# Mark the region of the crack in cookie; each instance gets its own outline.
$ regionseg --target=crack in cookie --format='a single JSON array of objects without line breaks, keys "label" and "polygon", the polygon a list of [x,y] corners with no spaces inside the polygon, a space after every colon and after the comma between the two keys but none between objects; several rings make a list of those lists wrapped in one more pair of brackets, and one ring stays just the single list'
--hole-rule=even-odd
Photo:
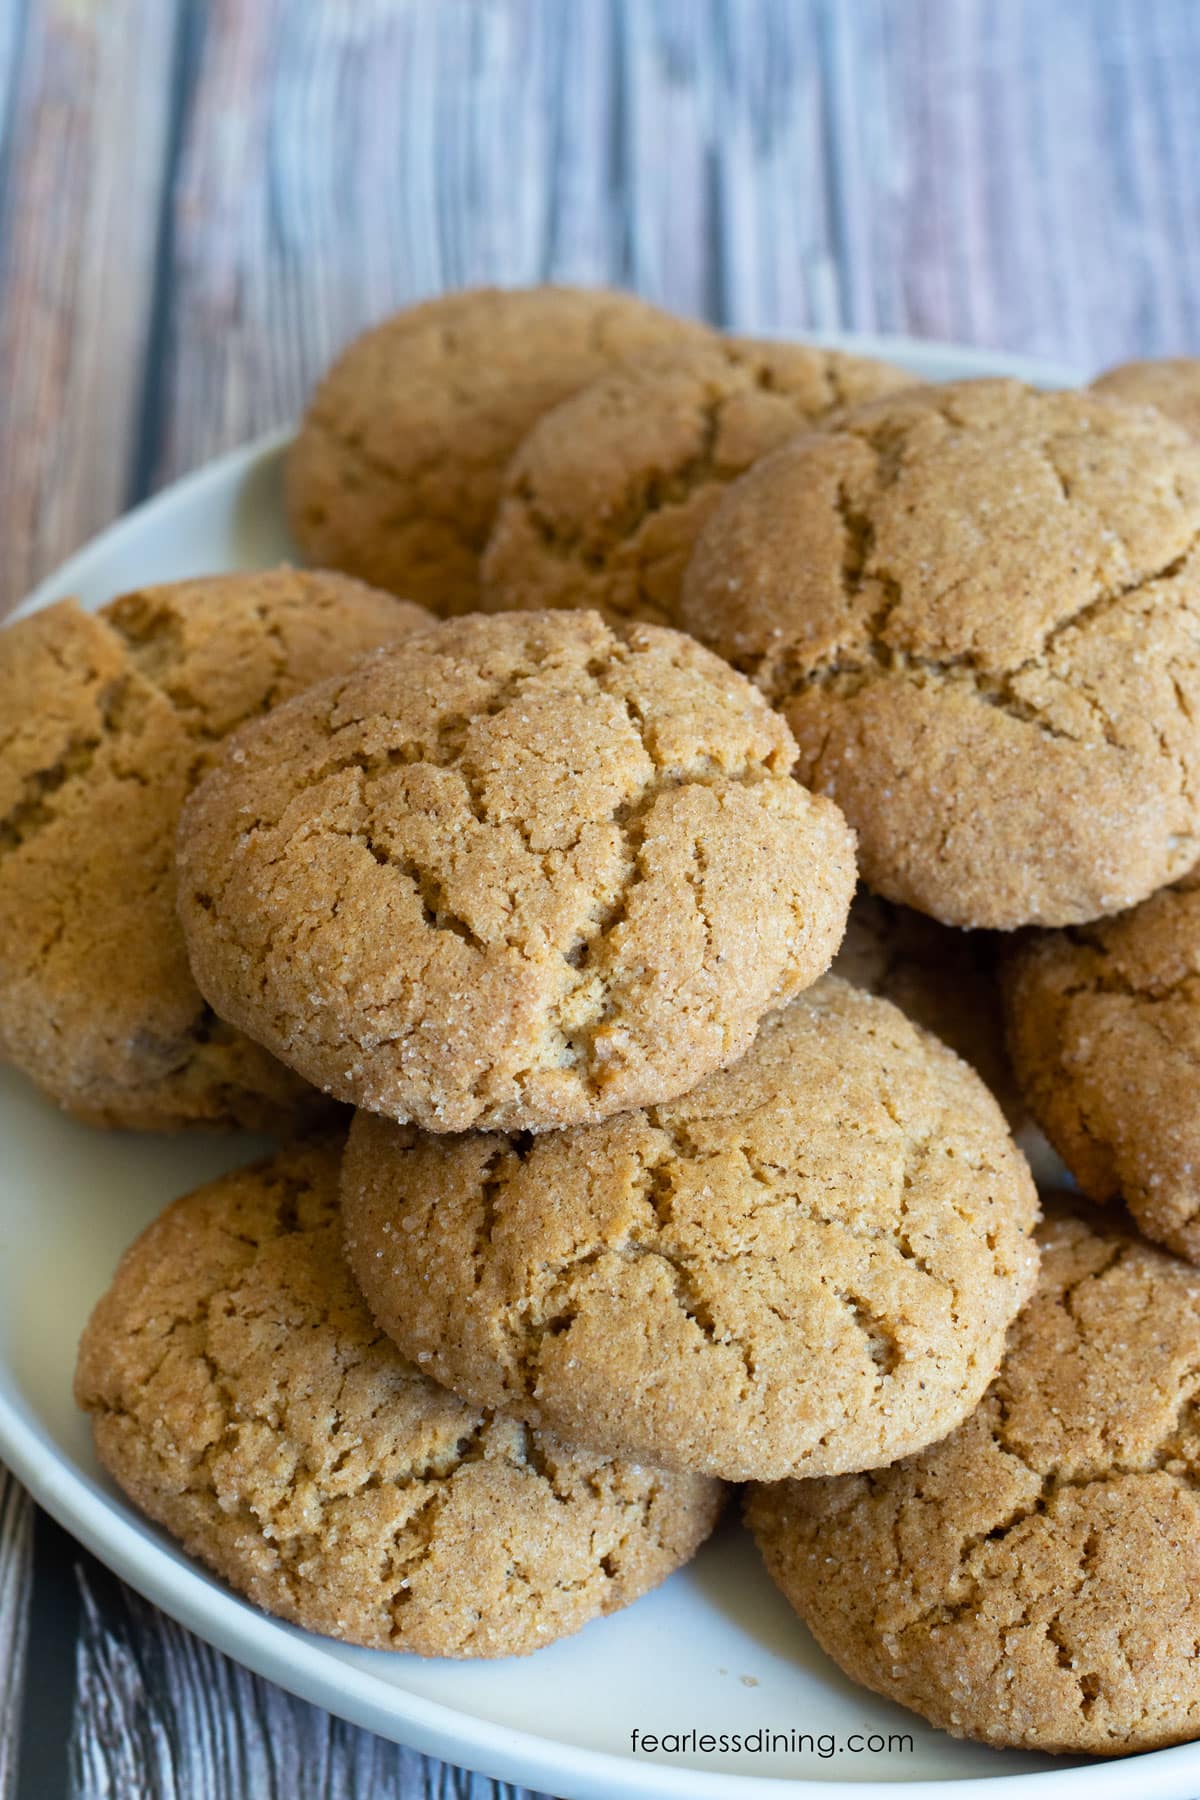
[{"label": "crack in cookie", "polygon": [[1200,1317],[1191,1270],[1114,1226],[1092,1227],[1078,1203],[1055,1206],[1040,1233],[1044,1260],[1039,1288],[1012,1329],[1005,1358],[985,1399],[970,1419],[942,1443],[885,1471],[751,1491],[747,1514],[772,1575],[825,1648],[853,1678],[914,1709],[954,1734],[1045,1750],[1107,1753],[1153,1747],[1194,1736],[1200,1708],[1194,1648],[1200,1629],[1197,1544],[1200,1540]]},{"label": "crack in cookie", "polygon": [[850,413],[834,431],[793,440],[732,486],[700,536],[685,581],[679,621],[755,680],[787,716],[800,746],[799,778],[837,798],[859,833],[863,875],[875,890],[950,923],[975,927],[1076,923],[1130,905],[1184,870],[1200,840],[1200,448],[1160,416],[1075,392],[1046,394],[990,380],[902,394]]},{"label": "crack in cookie", "polygon": [[681,635],[633,625],[610,631],[595,616],[547,613],[449,622],[277,711],[236,738],[190,802],[180,836],[181,912],[199,982],[216,1008],[334,1095],[436,1130],[548,1128],[595,1118],[678,1091],[747,1048],[761,1015],[822,973],[842,928],[852,872],[850,838],[836,810],[791,779],[792,743],[783,724],[744,680]]},{"label": "crack in cookie", "polygon": [[360,1112],[352,1130],[342,1179],[348,1255],[376,1317],[404,1351],[457,1391],[592,1445],[739,1479],[868,1467],[929,1441],[969,1413],[997,1366],[1007,1327],[1033,1282],[1036,1193],[995,1104],[969,1069],[890,1006],[829,977],[764,1023],[749,1054],[681,1099],[517,1145],[485,1133],[436,1138]]}]

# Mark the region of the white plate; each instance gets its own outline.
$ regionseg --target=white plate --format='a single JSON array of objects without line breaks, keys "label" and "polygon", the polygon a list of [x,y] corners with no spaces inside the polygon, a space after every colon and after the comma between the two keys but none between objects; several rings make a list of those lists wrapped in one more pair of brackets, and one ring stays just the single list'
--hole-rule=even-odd
[{"label": "white plate", "polygon": [[[1200,1744],[1119,1763],[1081,1763],[960,1744],[847,1682],[824,1657],[767,1580],[738,1525],[730,1522],[691,1568],[627,1611],[524,1660],[470,1665],[355,1650],[273,1621],[237,1598],[131,1510],[97,1469],[84,1420],[72,1408],[71,1381],[76,1339],[124,1247],[169,1199],[247,1157],[248,1141],[184,1136],[172,1141],[90,1131],[63,1118],[9,1070],[0,1073],[0,1453],[49,1512],[131,1585],[205,1639],[284,1687],[370,1729],[456,1763],[572,1800],[610,1800],[610,1796],[686,1796],[691,1800],[798,1800],[835,1782],[846,1796],[882,1795],[902,1783],[914,1797],[1088,1795],[1186,1796],[1200,1792]],[[278,498],[282,435],[224,458],[140,508],[93,542],[31,596],[23,612],[71,592],[93,608],[127,587],[211,571],[266,565],[292,554]],[[852,1733],[911,1734],[912,1752],[791,1752],[633,1757],[628,1735],[648,1731],[833,1733],[841,1745]],[[1070,381],[1071,372],[933,346],[856,339],[850,347],[880,353],[931,379],[1006,372],[1050,386]]]}]

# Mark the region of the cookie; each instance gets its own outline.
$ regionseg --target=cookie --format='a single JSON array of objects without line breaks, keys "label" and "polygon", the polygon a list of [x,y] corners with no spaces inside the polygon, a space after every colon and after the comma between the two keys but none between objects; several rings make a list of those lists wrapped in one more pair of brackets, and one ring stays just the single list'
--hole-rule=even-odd
[{"label": "cookie", "polygon": [[180,835],[180,908],[196,978],[216,1009],[335,1097],[435,1130],[551,1128],[594,1119],[683,1091],[748,1048],[761,1016],[824,972],[841,937],[854,880],[852,837],[833,803],[814,798],[789,776],[795,747],[783,722],[744,679],[684,635],[640,624],[607,628],[595,614],[550,612],[448,620],[239,732],[186,807]]},{"label": "cookie", "polygon": [[1152,405],[1183,428],[1194,438],[1200,438],[1200,358],[1181,358],[1135,361],[1115,367],[1095,379],[1091,385],[1093,391],[1126,403]]},{"label": "cookie", "polygon": [[1012,1129],[1024,1121],[1025,1112],[1007,1054],[997,969],[997,939],[990,933],[959,931],[860,889],[852,904],[844,937],[832,965],[832,973],[897,1005],[912,1020],[937,1036],[975,1069],[1000,1104]]},{"label": "cookie", "polygon": [[1200,1261],[1200,1107],[1195,1074],[1200,1061],[1200,876],[1194,874],[1121,916],[1067,931],[1032,935],[1015,949],[1005,968],[1005,1001],[1014,1067],[1030,1111],[1087,1195],[1100,1203],[1121,1197],[1145,1233],[1192,1261]]},{"label": "cookie", "polygon": [[196,1123],[272,1127],[306,1110],[318,1099],[308,1085],[214,1015],[193,982],[175,910],[174,835],[185,794],[230,728],[430,618],[427,613],[340,576],[280,570],[175,583],[128,594],[93,615],[64,600],[0,631],[0,1056],[21,1068],[70,1113],[98,1125],[167,1130]]},{"label": "cookie", "polygon": [[479,561],[499,500],[504,469],[519,442],[540,416],[615,362],[655,345],[708,334],[704,328],[666,313],[629,293],[560,287],[474,289],[442,296],[401,312],[353,340],[318,385],[286,462],[286,501],[293,534],[307,557],[447,612],[470,612],[478,603]]},{"label": "cookie", "polygon": [[918,1712],[953,1735],[1035,1750],[1110,1755],[1150,1749],[1200,1736],[1200,1411],[1197,1406],[1200,1312],[1194,1270],[1122,1231],[1059,1211],[1041,1228],[1042,1274],[1037,1292],[1013,1328],[1003,1365],[980,1408],[947,1440],[885,1471],[752,1489],[747,1516],[772,1576],[825,1650],[852,1679]]},{"label": "cookie", "polygon": [[595,1457],[518,1423],[474,1410],[432,1383],[375,1330],[340,1255],[337,1186],[339,1141],[294,1145],[272,1159],[220,1178],[173,1204],[130,1248],[83,1334],[76,1376],[76,1402],[91,1415],[98,1458],[135,1504],[256,1605],[302,1627],[364,1646],[436,1656],[485,1657],[526,1653],[631,1602],[689,1559],[713,1527],[722,1502],[719,1484]]},{"label": "cookie", "polygon": [[1033,1284],[1036,1191],[992,1098],[965,1064],[890,1005],[830,976],[763,1024],[753,1048],[734,1068],[711,1077],[684,1098],[566,1133],[511,1139],[484,1133],[441,1139],[358,1113],[347,1146],[342,1189],[348,1257],[375,1317],[405,1353],[454,1390],[597,1449],[734,1479],[811,1475],[880,1465],[945,1435],[974,1408],[999,1362],[1006,1328]]},{"label": "cookie", "polygon": [[730,488],[701,535],[685,578],[680,622],[754,679],[786,716],[800,745],[799,779],[836,798],[859,835],[861,873],[869,888],[951,924],[1008,929],[1024,924],[1067,925],[1120,910],[1186,871],[1200,853],[1200,447],[1160,415],[1078,392],[1041,393],[1001,380],[917,390],[857,411],[839,430],[796,439],[759,463]]},{"label": "cookie", "polygon": [[488,610],[592,606],[603,613],[670,624],[676,622],[682,573],[697,537],[728,483],[768,451],[836,410],[912,384],[912,377],[883,363],[813,346],[716,338],[657,349],[614,368],[544,415],[523,441],[509,466],[495,524],[483,559],[481,604]]}]

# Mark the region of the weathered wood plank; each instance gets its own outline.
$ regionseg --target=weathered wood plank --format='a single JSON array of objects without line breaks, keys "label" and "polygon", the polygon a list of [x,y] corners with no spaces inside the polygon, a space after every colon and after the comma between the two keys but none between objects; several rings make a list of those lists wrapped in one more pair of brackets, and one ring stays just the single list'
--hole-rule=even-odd
[{"label": "weathered wood plank", "polygon": [[123,509],[139,420],[142,360],[151,306],[161,183],[172,86],[177,0],[108,0],[105,6],[80,6],[77,0],[45,0],[29,9],[20,55],[19,81],[8,108],[0,295],[0,367],[4,368],[3,435],[6,453],[0,460],[0,509],[6,551],[0,571],[0,615],[41,574]]},{"label": "weathered wood plank", "polygon": [[820,36],[827,10],[819,0],[802,0],[787,9],[763,0],[751,0],[750,5],[728,8],[724,16],[725,48],[717,69],[714,138],[715,187],[720,199],[720,279],[730,323],[743,330],[832,330],[841,324],[840,283],[834,256],[829,175],[829,144],[831,127]]},{"label": "weathered wood plank", "polygon": [[[26,0],[14,0],[13,4],[0,8],[0,196],[4,191],[4,181],[10,138],[10,131],[20,75],[27,11]],[[0,232],[4,225],[4,214],[0,212]]]},{"label": "weathered wood plank", "polygon": [[126,1800],[133,1794],[152,1800],[243,1800],[463,1800],[540,1800],[526,1791],[446,1767],[348,1725],[257,1678],[177,1626],[93,1564],[80,1563],[84,1618],[77,1649],[77,1709],[69,1756],[71,1800]]},{"label": "weathered wood plank", "polygon": [[922,0],[908,8],[891,0],[825,11],[835,121],[831,180],[839,197],[845,324],[856,329],[897,330],[1060,358],[1086,369],[1123,356],[1160,353],[1200,345],[1196,252],[1200,116],[1185,72],[1200,49],[1200,15],[1175,0],[1098,0],[1090,8],[1048,7],[1030,0],[993,8],[983,0]]},{"label": "weathered wood plank", "polygon": [[[340,344],[372,318],[424,294],[467,283],[536,281],[550,275],[611,279],[608,250],[607,121],[609,108],[593,98],[566,122],[563,72],[577,94],[589,75],[583,62],[607,9],[589,5],[580,42],[568,35],[556,0],[443,1],[435,11],[413,0],[354,8],[300,6],[293,0],[266,0],[253,8],[219,0],[209,9],[185,135],[171,232],[172,306],[162,387],[155,478],[163,480],[297,413],[313,380]],[[591,127],[585,150],[567,166],[564,201],[556,200],[557,145],[579,146]],[[601,211],[589,224],[580,206],[587,196]]]},{"label": "weathered wood plank", "polygon": [[630,279],[626,210],[614,201],[627,177],[623,164],[624,105],[618,39],[610,6],[590,0],[571,9],[543,2],[540,9],[547,35],[549,164],[544,173],[550,196],[544,252],[538,278],[573,283],[627,283]]},{"label": "weathered wood plank", "polygon": [[[1177,342],[1200,323],[1199,303],[1169,269],[1177,252],[1196,271],[1197,102],[1179,76],[1198,24],[1175,0],[1138,0],[1142,33],[1131,31],[1120,0],[1097,0],[1092,14],[1021,0],[998,10],[982,0],[867,0],[851,9],[827,0],[588,0],[569,10],[551,0],[383,0],[356,9],[218,0],[207,11],[171,223],[171,314],[151,470],[158,481],[294,414],[335,347],[371,318],[423,294],[471,281],[628,280],[652,297],[741,327],[900,330],[1061,357],[1084,365]],[[1173,79],[1177,116],[1152,100]]]},{"label": "weathered wood plank", "polygon": [[719,60],[711,9],[685,0],[619,0],[613,15],[619,46],[622,104],[616,120],[619,188],[612,200],[628,222],[628,283],[655,300],[687,314],[719,318],[723,310],[716,226],[717,193],[713,178],[714,82]]},{"label": "weathered wood plank", "polygon": [[[1008,8],[871,0],[849,9],[826,0],[583,4],[570,17],[552,0],[447,0],[434,12],[409,0],[350,9],[217,0],[196,28],[203,51],[172,220],[168,395],[150,397],[155,450],[143,474],[161,479],[294,412],[317,369],[363,320],[418,294],[470,279],[631,278],[648,293],[741,325],[900,328],[1095,361],[1140,349],[1180,347],[1197,328],[1196,281],[1170,278],[1170,257],[1197,271],[1196,100],[1186,76],[1198,22],[1177,0],[1097,1],[1093,16],[1017,0]],[[57,1],[31,28],[13,131],[19,186],[11,242],[0,345],[24,347],[9,416],[31,431],[34,453],[12,464],[0,505],[16,553],[6,560],[12,590],[114,506],[138,409],[128,347],[144,335],[151,206],[139,201],[138,171],[155,170],[169,81],[114,82],[136,100],[92,156],[86,95],[116,79],[115,46],[136,44],[139,72],[171,60],[166,8],[125,0],[98,17]],[[76,241],[63,207],[82,219],[85,250],[72,280],[61,245]],[[106,408],[106,456],[83,455],[93,419]],[[48,103],[66,85],[66,126]],[[114,244],[110,200],[122,194]]]},{"label": "weathered wood plank", "polygon": [[11,1800],[15,1787],[23,1669],[28,1631],[31,1567],[33,1504],[14,1477],[0,1464],[0,1800]]}]

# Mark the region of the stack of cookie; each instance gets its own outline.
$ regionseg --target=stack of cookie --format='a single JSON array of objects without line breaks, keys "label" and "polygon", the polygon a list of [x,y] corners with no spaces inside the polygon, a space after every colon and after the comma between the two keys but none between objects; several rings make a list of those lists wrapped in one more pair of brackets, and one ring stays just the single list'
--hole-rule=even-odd
[{"label": "stack of cookie", "polygon": [[[947,924],[1017,933],[1003,954],[1005,1006],[1018,1090],[1090,1197],[1125,1198],[1142,1230],[1185,1257],[1197,1256],[1194,1179],[1197,930],[1193,902],[1200,740],[1200,449],[1158,412],[1087,394],[1030,394],[1004,382],[915,391],[851,413],[835,430],[794,440],[738,482],[705,530],[686,571],[680,619],[753,675],[787,715],[800,744],[799,777],[836,798],[857,830],[861,872],[878,892]],[[1200,1633],[1196,1283],[1192,1269],[1136,1239],[1127,1222],[1100,1224],[1058,1202],[1048,1207],[1042,1280],[980,1409],[942,1443],[887,1470],[754,1490],[748,1515],[773,1576],[846,1671],[952,1731],[1003,1744],[1109,1753],[1170,1743],[1200,1731],[1195,1644]]]},{"label": "stack of cookie", "polygon": [[[620,296],[544,291],[456,296],[407,312],[354,344],[321,385],[288,462],[289,509],[303,550],[341,573],[238,577],[124,598],[94,618],[59,608],[3,634],[0,676],[27,719],[0,751],[11,802],[0,866],[1,1049],[72,1110],[102,1124],[264,1123],[294,1133],[275,1157],[178,1201],[131,1249],[83,1338],[77,1384],[103,1461],[136,1502],[262,1607],[354,1642],[460,1656],[526,1651],[634,1598],[693,1554],[737,1481],[772,1575],[849,1673],[954,1731],[1006,1743],[1112,1752],[1189,1737],[1200,1724],[1196,1375],[1195,1210],[1188,1076],[1200,918],[1187,877],[1200,849],[1200,448],[1160,411],[1104,392],[1040,394],[1005,381],[913,388],[897,370],[828,352],[727,339]],[[1092,1198],[1123,1195],[1162,1250],[1060,1198],[1036,1242],[1037,1192],[1010,1132],[1029,1108]],[[111,867],[130,871],[128,918],[103,898]]]}]

